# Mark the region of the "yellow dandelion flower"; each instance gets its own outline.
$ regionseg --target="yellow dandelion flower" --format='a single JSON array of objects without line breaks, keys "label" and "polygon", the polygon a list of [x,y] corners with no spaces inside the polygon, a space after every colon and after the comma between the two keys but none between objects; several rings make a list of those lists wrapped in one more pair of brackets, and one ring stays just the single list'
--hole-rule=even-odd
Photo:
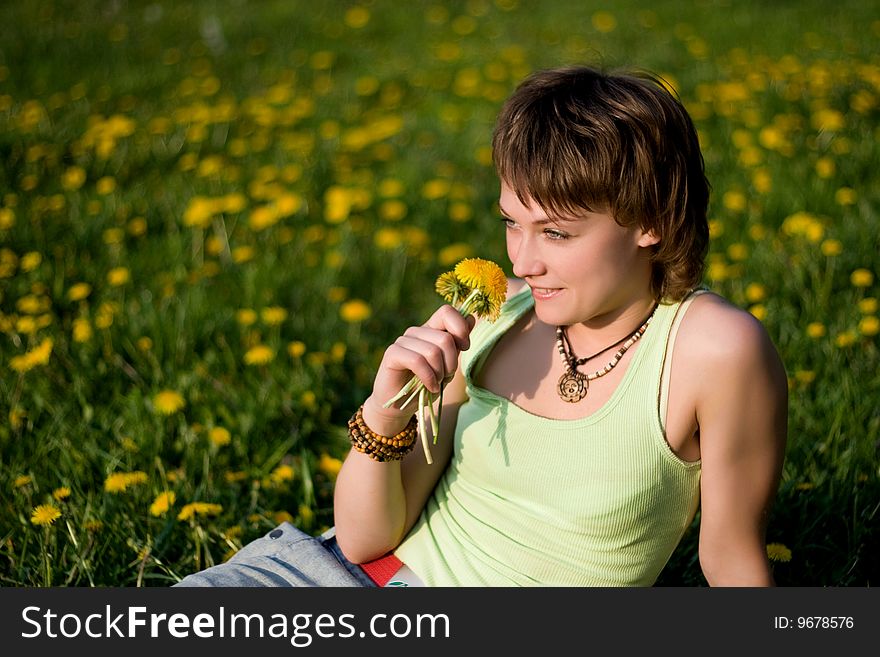
[{"label": "yellow dandelion flower", "polygon": [[100,531],[104,526],[102,521],[98,520],[89,520],[84,523],[84,528],[88,531],[94,533]]},{"label": "yellow dandelion flower", "polygon": [[7,230],[11,228],[15,225],[15,212],[12,208],[2,207],[0,210],[0,230]]},{"label": "yellow dandelion flower", "polygon": [[867,297],[858,301],[858,305],[859,311],[863,314],[873,314],[877,312],[878,308],[878,302],[877,298],[873,297]]},{"label": "yellow dandelion flower", "polygon": [[78,318],[73,321],[72,332],[73,340],[78,343],[83,343],[89,341],[93,334],[91,325],[87,319],[83,318]]},{"label": "yellow dandelion flower", "polygon": [[48,364],[54,343],[51,338],[45,338],[38,346],[22,355],[11,358],[9,362],[9,367],[13,370],[22,373],[26,372],[38,366],[44,365]]},{"label": "yellow dandelion flower", "polygon": [[181,394],[173,390],[165,389],[156,394],[153,399],[153,403],[154,407],[160,414],[168,416],[180,411],[185,405],[185,400]]},{"label": "yellow dandelion flower", "polygon": [[67,498],[71,495],[71,490],[68,486],[63,486],[55,489],[52,493],[53,498],[57,501],[63,500]]},{"label": "yellow dandelion flower", "polygon": [[222,506],[218,504],[207,503],[203,502],[194,502],[184,506],[178,514],[177,519],[183,521],[190,519],[196,516],[215,516],[222,512]]},{"label": "yellow dandelion flower", "polygon": [[68,289],[67,294],[68,299],[73,302],[80,301],[86,298],[90,295],[92,289],[90,285],[84,282],[80,282],[73,285]]},{"label": "yellow dandelion flower", "polygon": [[315,411],[317,408],[317,397],[315,393],[311,390],[307,390],[302,393],[300,397],[300,401],[305,408],[310,411]]},{"label": "yellow dandelion flower", "polygon": [[448,266],[463,259],[471,256],[472,248],[469,244],[463,243],[453,243],[439,250],[437,257],[440,265]]},{"label": "yellow dandelion flower", "polygon": [[358,299],[352,299],[342,304],[340,308],[340,315],[344,322],[355,323],[361,322],[367,319],[371,316],[371,307],[365,301]]},{"label": "yellow dandelion flower", "polygon": [[255,323],[257,319],[257,314],[254,310],[250,309],[241,309],[236,312],[236,321],[243,326],[249,326]]},{"label": "yellow dandelion flower", "polygon": [[304,526],[309,526],[314,518],[314,512],[309,506],[304,504],[300,504],[298,508],[298,514],[303,523]]},{"label": "yellow dandelion flower", "polygon": [[164,491],[155,498],[150,507],[149,511],[152,516],[157,517],[164,515],[174,504],[176,500],[176,494],[172,491]]},{"label": "yellow dandelion flower", "polygon": [[288,317],[288,312],[284,307],[273,306],[261,309],[261,318],[264,323],[270,326],[274,326],[282,323]]},{"label": "yellow dandelion flower", "polygon": [[214,445],[220,447],[230,444],[231,440],[231,435],[228,429],[221,427],[213,427],[209,432],[209,439]]},{"label": "yellow dandelion flower", "polygon": [[38,526],[48,526],[54,523],[61,515],[60,510],[52,504],[42,504],[44,505],[39,505],[34,508],[30,519],[31,523]]},{"label": "yellow dandelion flower", "polygon": [[801,482],[795,485],[796,490],[802,491],[806,491],[811,490],[815,488],[815,484],[811,482]]},{"label": "yellow dandelion flower", "polygon": [[33,481],[32,477],[29,475],[19,475],[14,479],[13,484],[14,488],[21,488],[29,484]]},{"label": "yellow dandelion flower", "polygon": [[598,31],[602,33],[608,33],[614,31],[617,26],[617,20],[612,13],[605,11],[598,11],[592,15],[591,20],[593,27]]},{"label": "yellow dandelion flower", "polygon": [[332,478],[336,477],[342,466],[342,461],[323,452],[320,456],[319,461],[317,466],[319,471]]},{"label": "yellow dandelion flower", "polygon": [[233,261],[237,264],[242,264],[252,260],[255,255],[255,251],[253,247],[247,246],[240,246],[232,249],[231,253]]},{"label": "yellow dandelion flower", "polygon": [[288,344],[287,349],[289,355],[293,358],[299,358],[305,353],[306,349],[306,345],[301,341],[293,341]]},{"label": "yellow dandelion flower", "polygon": [[99,195],[110,195],[116,188],[116,180],[110,176],[106,176],[99,179],[96,183],[96,190]]},{"label": "yellow dandelion flower", "polygon": [[290,481],[294,478],[295,474],[293,467],[287,464],[282,464],[275,468],[270,475],[270,479],[275,483],[280,483]]},{"label": "yellow dandelion flower", "polygon": [[857,194],[852,188],[846,187],[840,187],[835,193],[835,201],[840,205],[844,206],[853,205],[857,199]]},{"label": "yellow dandelion flower", "polygon": [[740,212],[746,209],[747,205],[747,198],[742,192],[733,190],[724,193],[722,197],[722,202],[725,208],[733,212]]},{"label": "yellow dandelion flower", "polygon": [[838,240],[829,238],[823,241],[820,246],[821,252],[826,256],[836,256],[841,254],[843,250],[843,244]]},{"label": "yellow dandelion flower", "polygon": [[797,370],[794,377],[797,382],[803,385],[806,385],[813,382],[816,377],[815,371],[809,370]]},{"label": "yellow dandelion flower", "polygon": [[844,331],[836,336],[835,341],[836,346],[843,348],[850,346],[855,343],[857,338],[856,334],[852,331]]},{"label": "yellow dandelion flower", "polygon": [[877,335],[880,330],[880,319],[876,316],[868,315],[859,320],[858,329],[861,334],[868,337]]},{"label": "yellow dandelion flower", "polygon": [[237,483],[245,480],[248,476],[246,472],[242,471],[228,471],[224,473],[224,479],[228,484]]},{"label": "yellow dandelion flower", "polygon": [[294,522],[294,518],[289,512],[282,510],[273,513],[273,519],[276,524],[280,524],[285,522],[292,523]]},{"label": "yellow dandelion flower", "polygon": [[435,291],[448,302],[456,305],[467,297],[470,292],[470,288],[463,284],[453,270],[442,274],[438,277],[435,283]]},{"label": "yellow dandelion flower", "polygon": [[130,280],[130,273],[128,269],[124,267],[118,267],[110,270],[107,275],[108,284],[114,287],[122,286]]},{"label": "yellow dandelion flower", "polygon": [[815,339],[823,337],[827,334],[827,330],[823,323],[813,322],[808,324],[806,328],[806,332],[809,337]]},{"label": "yellow dandelion flower", "polygon": [[151,350],[153,345],[153,342],[151,338],[144,336],[139,338],[138,338],[135,344],[138,350],[145,353]]},{"label": "yellow dandelion flower", "polygon": [[746,287],[745,294],[746,298],[749,302],[754,303],[761,301],[766,298],[766,288],[762,285],[758,283],[751,283]]},{"label": "yellow dandelion flower", "polygon": [[258,344],[250,348],[244,355],[244,362],[248,365],[264,365],[270,363],[275,357],[275,352],[270,347],[260,344]]},{"label": "yellow dandelion flower", "polygon": [[147,483],[148,478],[145,472],[141,471],[136,471],[132,472],[119,472],[113,473],[107,476],[104,483],[104,488],[106,492],[113,493],[120,493],[124,492],[129,488],[136,485]]},{"label": "yellow dandelion flower", "polygon": [[864,268],[860,268],[853,271],[850,278],[851,284],[856,287],[864,288],[872,285],[874,280],[874,274],[869,270]]},{"label": "yellow dandelion flower", "polygon": [[762,304],[755,304],[748,309],[750,313],[760,321],[764,321],[767,316],[767,311],[766,307]]},{"label": "yellow dandelion flower", "polygon": [[39,267],[42,261],[42,255],[38,252],[28,252],[22,256],[19,265],[20,269],[24,272],[29,272]]},{"label": "yellow dandelion flower", "polygon": [[404,218],[407,213],[407,205],[398,199],[383,201],[379,208],[379,214],[381,218],[387,221],[398,221]]},{"label": "yellow dandelion flower", "polygon": [[766,546],[767,556],[771,561],[780,562],[788,562],[791,560],[792,556],[791,550],[783,544],[779,543],[771,543]]}]

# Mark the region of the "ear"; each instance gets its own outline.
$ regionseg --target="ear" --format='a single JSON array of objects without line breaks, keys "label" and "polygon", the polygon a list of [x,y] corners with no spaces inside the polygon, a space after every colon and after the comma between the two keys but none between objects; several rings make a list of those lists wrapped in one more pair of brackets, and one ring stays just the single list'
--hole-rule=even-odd
[{"label": "ear", "polygon": [[641,235],[638,240],[637,244],[641,247],[647,247],[652,246],[660,242],[660,237],[655,234],[651,229],[647,231],[640,231]]}]

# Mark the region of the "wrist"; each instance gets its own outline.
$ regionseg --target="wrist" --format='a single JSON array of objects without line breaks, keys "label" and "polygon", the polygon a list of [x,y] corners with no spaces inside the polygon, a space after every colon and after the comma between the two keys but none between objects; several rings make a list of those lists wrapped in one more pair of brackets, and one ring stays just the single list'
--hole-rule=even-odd
[{"label": "wrist", "polygon": [[384,436],[394,436],[405,428],[413,416],[413,412],[408,413],[394,407],[383,408],[382,404],[371,395],[363,404],[362,417],[368,428],[375,433]]},{"label": "wrist", "polygon": [[402,459],[412,451],[417,437],[418,429],[415,416],[412,416],[403,429],[395,434],[389,435],[378,434],[369,427],[363,417],[363,404],[348,422],[349,438],[354,449],[366,455],[373,460],[380,462],[398,461]]}]

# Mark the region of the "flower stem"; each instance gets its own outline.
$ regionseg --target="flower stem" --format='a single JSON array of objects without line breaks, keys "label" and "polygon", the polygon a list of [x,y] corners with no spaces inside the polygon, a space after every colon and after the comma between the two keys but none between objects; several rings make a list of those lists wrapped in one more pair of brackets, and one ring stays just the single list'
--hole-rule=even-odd
[{"label": "flower stem", "polygon": [[427,391],[423,386],[419,393],[419,403],[417,417],[417,422],[418,430],[427,462],[429,465],[433,463],[429,441],[427,435],[427,428],[425,424],[424,412],[426,404],[426,399]]}]

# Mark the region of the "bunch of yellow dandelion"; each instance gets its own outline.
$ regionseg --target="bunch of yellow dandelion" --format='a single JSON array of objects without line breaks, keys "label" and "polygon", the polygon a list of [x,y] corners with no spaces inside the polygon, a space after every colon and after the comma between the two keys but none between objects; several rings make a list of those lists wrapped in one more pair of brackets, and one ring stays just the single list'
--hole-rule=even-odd
[{"label": "bunch of yellow dandelion", "polygon": [[[454,269],[439,276],[435,284],[435,290],[465,317],[472,314],[492,322],[498,317],[507,292],[507,279],[502,269],[494,262],[478,258],[466,258],[458,263]],[[404,398],[401,408],[405,408],[415,399],[419,399],[416,413],[419,433],[427,461],[430,465],[432,462],[425,416],[426,411],[431,425],[434,445],[439,431],[439,411],[435,414],[433,406],[435,396],[426,389],[424,384],[414,375],[407,384],[393,397],[383,405],[387,408]],[[441,407],[443,390],[442,384],[439,395]]]}]

